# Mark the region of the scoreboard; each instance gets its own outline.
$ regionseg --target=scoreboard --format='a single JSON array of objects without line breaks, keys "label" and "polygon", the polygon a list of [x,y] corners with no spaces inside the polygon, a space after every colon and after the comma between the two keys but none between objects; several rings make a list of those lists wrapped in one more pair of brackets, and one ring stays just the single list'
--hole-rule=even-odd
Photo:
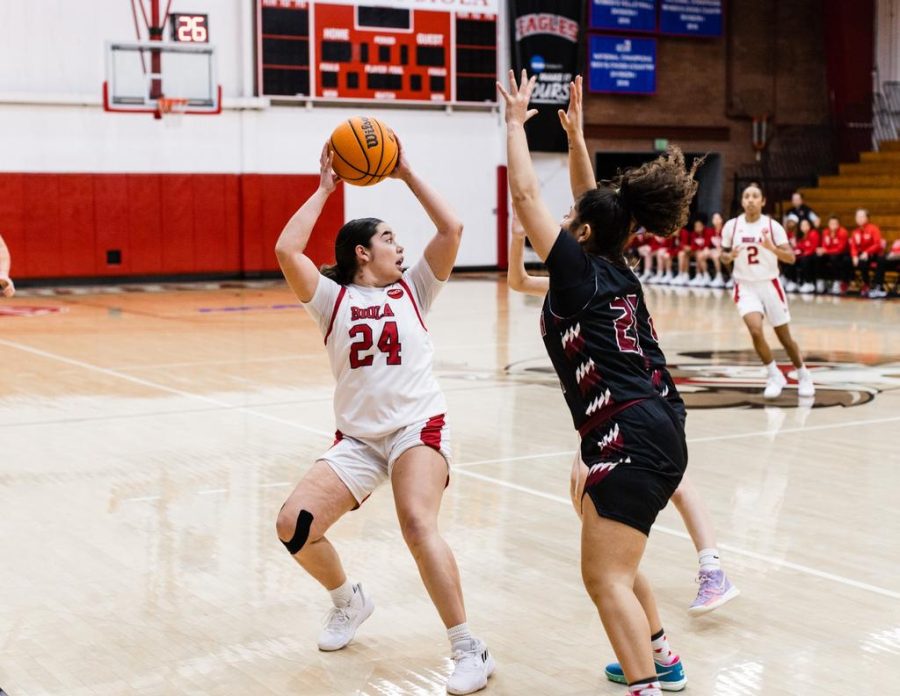
[{"label": "scoreboard", "polygon": [[302,2],[298,0],[258,0],[258,86],[262,96],[449,103],[453,102],[492,103],[496,101],[495,83],[497,74],[497,0],[442,0],[438,2],[399,0],[379,0],[378,6],[339,0],[328,2]]}]

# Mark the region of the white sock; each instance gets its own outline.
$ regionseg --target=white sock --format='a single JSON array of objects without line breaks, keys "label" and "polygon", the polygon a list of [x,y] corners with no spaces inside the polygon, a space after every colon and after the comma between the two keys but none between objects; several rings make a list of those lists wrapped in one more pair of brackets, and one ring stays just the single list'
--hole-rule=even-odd
[{"label": "white sock", "polygon": [[663,629],[661,629],[658,633],[651,637],[651,646],[653,650],[653,659],[658,664],[666,666],[673,664],[678,660],[678,656],[673,652]]},{"label": "white sock", "polygon": [[350,579],[347,579],[344,584],[337,588],[329,591],[334,606],[339,608],[349,606],[355,593],[354,585]]},{"label": "white sock", "polygon": [[698,557],[701,570],[720,570],[721,568],[718,550],[715,548],[708,548],[699,550]]},{"label": "white sock", "polygon": [[662,696],[661,686],[659,681],[655,681],[650,683],[635,684],[628,687],[628,696]]},{"label": "white sock", "polygon": [[810,378],[810,374],[808,370],[804,364],[799,368],[797,369],[798,379],[806,379]]},{"label": "white sock", "polygon": [[767,370],[770,377],[773,377],[779,375],[780,371],[777,366],[777,364],[774,360],[765,366]]},{"label": "white sock", "polygon": [[451,649],[455,650],[459,647],[469,648],[469,645],[459,646],[459,644],[473,639],[466,622],[452,627],[447,630],[448,638],[451,644]]}]

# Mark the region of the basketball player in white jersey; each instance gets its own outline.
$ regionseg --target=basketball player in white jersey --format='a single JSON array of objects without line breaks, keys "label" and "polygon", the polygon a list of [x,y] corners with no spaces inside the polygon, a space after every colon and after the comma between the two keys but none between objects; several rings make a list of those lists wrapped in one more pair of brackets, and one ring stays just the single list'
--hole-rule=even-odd
[{"label": "basketball player in white jersey", "polygon": [[6,244],[1,235],[0,238],[0,294],[4,297],[13,297],[15,293],[15,286],[9,275],[11,263],[11,257]]},{"label": "basketball player in white jersey", "polygon": [[437,530],[437,516],[448,479],[450,452],[445,399],[432,373],[433,345],[425,323],[429,308],[453,270],[463,225],[439,194],[412,172],[402,150],[392,177],[404,181],[437,228],[421,259],[404,273],[402,249],[391,226],[373,217],[349,221],[339,230],[335,245],[336,265],[319,270],[303,252],[318,218],[338,179],[332,169],[332,156],[326,144],[320,157],[321,185],[287,223],[276,245],[277,258],[291,288],[321,328],[335,380],[334,411],[338,430],[334,444],[313,465],[287,499],[277,518],[277,535],[296,561],[331,593],[333,604],[318,643],[322,651],[340,650],[352,640],[360,624],[373,613],[374,604],[361,585],[348,579],[338,554],[324,534],[342,515],[360,506],[378,486],[390,479],[401,529],[428,592],[447,628],[455,667],[446,686],[451,694],[467,694],[485,687],[495,665],[484,642],[472,636],[467,625],[458,569],[452,552]]},{"label": "basketball player in white jersey", "polygon": [[815,390],[812,378],[804,363],[798,346],[791,336],[789,326],[790,314],[785,293],[780,283],[778,262],[794,264],[795,256],[783,226],[762,213],[765,200],[761,187],[753,182],[744,189],[742,196],[743,214],[726,222],[722,234],[722,259],[725,264],[733,264],[733,298],[750,333],[756,351],[768,372],[764,398],[773,399],[780,397],[787,380],[778,367],[764,335],[763,318],[768,318],[780,342],[788,354],[796,370],[797,392],[799,397],[813,397]]}]

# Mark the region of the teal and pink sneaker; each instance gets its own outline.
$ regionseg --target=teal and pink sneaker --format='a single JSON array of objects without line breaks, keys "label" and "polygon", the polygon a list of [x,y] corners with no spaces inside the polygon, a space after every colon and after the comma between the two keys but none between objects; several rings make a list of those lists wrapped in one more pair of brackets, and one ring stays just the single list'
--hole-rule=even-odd
[{"label": "teal and pink sneaker", "polygon": [[[684,689],[687,682],[682,664],[680,658],[676,658],[675,662],[669,665],[662,665],[655,663],[657,676],[662,690],[667,691],[680,691]],[[619,663],[615,662],[606,666],[605,671],[607,679],[613,682],[624,684],[627,683],[624,673]]]},{"label": "teal and pink sneaker", "polygon": [[700,615],[711,611],[723,605],[740,594],[741,592],[729,581],[723,570],[704,570],[700,569],[697,581],[700,586],[697,596],[688,609],[690,615]]}]

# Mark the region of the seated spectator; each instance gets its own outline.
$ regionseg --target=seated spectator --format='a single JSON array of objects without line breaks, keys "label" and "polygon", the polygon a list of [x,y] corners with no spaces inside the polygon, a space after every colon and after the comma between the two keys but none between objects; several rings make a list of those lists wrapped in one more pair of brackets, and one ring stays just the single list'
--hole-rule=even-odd
[{"label": "seated spectator", "polygon": [[830,291],[832,295],[845,295],[849,282],[852,268],[850,260],[849,247],[849,232],[841,225],[838,216],[832,215],[829,219],[827,225],[822,234],[822,244],[816,252],[817,256],[816,279],[818,293],[824,292],[826,281],[831,283]]},{"label": "seated spectator", "polygon": [[798,191],[793,193],[792,198],[792,208],[787,211],[786,215],[795,215],[799,223],[804,220],[808,220],[813,228],[818,228],[820,223],[820,218],[809,206],[805,204],[802,194]]},{"label": "seated spectator", "polygon": [[[900,239],[894,240],[886,257],[885,264],[886,269],[900,275]],[[894,296],[900,296],[900,280],[896,280],[894,285],[893,292]]]},{"label": "seated spectator", "polygon": [[[885,267],[884,245],[880,230],[877,226],[870,222],[868,210],[861,208],[856,211],[856,220],[857,228],[850,234],[850,251],[852,266],[860,272],[861,278],[860,296],[875,299],[885,298],[887,294],[883,287]],[[870,290],[870,280],[874,281]]]},{"label": "seated spectator", "polygon": [[796,239],[796,259],[798,291],[802,294],[810,294],[816,291],[815,279],[816,281],[815,265],[817,258],[816,253],[820,245],[820,235],[808,219],[801,219],[799,226],[799,232]]},{"label": "seated spectator", "polygon": [[689,239],[690,255],[694,257],[696,269],[694,277],[688,284],[693,287],[709,287],[712,282],[708,272],[709,245],[712,234],[712,230],[706,227],[705,222],[702,218],[698,218],[693,223]]},{"label": "seated spectator", "polygon": [[716,277],[712,280],[711,287],[720,287],[733,288],[733,281],[728,273],[728,280],[723,280],[724,271],[727,267],[723,268],[721,261],[721,248],[722,232],[724,225],[724,218],[719,212],[715,212],[711,219],[712,226],[710,250],[709,257],[713,262],[716,273]]},{"label": "seated spectator", "polygon": [[[799,287],[798,280],[798,270],[796,262],[795,264],[780,264],[783,276],[782,284],[785,291],[793,293],[797,291]],[[796,255],[797,251],[797,241],[799,230],[799,219],[796,214],[790,213],[784,218],[784,226],[788,241]]]},{"label": "seated spectator", "polygon": [[641,227],[635,232],[626,248],[626,257],[634,264],[634,269],[636,274],[642,282],[646,282],[653,274],[652,269],[654,257],[652,253],[651,244],[654,236]]},{"label": "seated spectator", "polygon": [[665,285],[672,284],[674,280],[674,276],[672,270],[672,262],[676,241],[677,234],[664,239],[652,234],[651,248],[652,252],[656,259],[656,273],[647,281],[651,284],[660,284]]},{"label": "seated spectator", "polygon": [[644,228],[639,228],[631,237],[625,247],[624,251],[624,255],[629,264],[639,276],[637,263],[641,260],[640,255],[637,250],[642,240],[644,233]]},{"label": "seated spectator", "polygon": [[684,286],[688,284],[690,280],[690,276],[689,272],[691,255],[690,234],[688,228],[682,228],[677,235],[672,235],[669,239],[672,243],[672,247],[671,252],[673,256],[677,256],[678,264],[678,273],[671,283],[671,285],[678,286]]}]

